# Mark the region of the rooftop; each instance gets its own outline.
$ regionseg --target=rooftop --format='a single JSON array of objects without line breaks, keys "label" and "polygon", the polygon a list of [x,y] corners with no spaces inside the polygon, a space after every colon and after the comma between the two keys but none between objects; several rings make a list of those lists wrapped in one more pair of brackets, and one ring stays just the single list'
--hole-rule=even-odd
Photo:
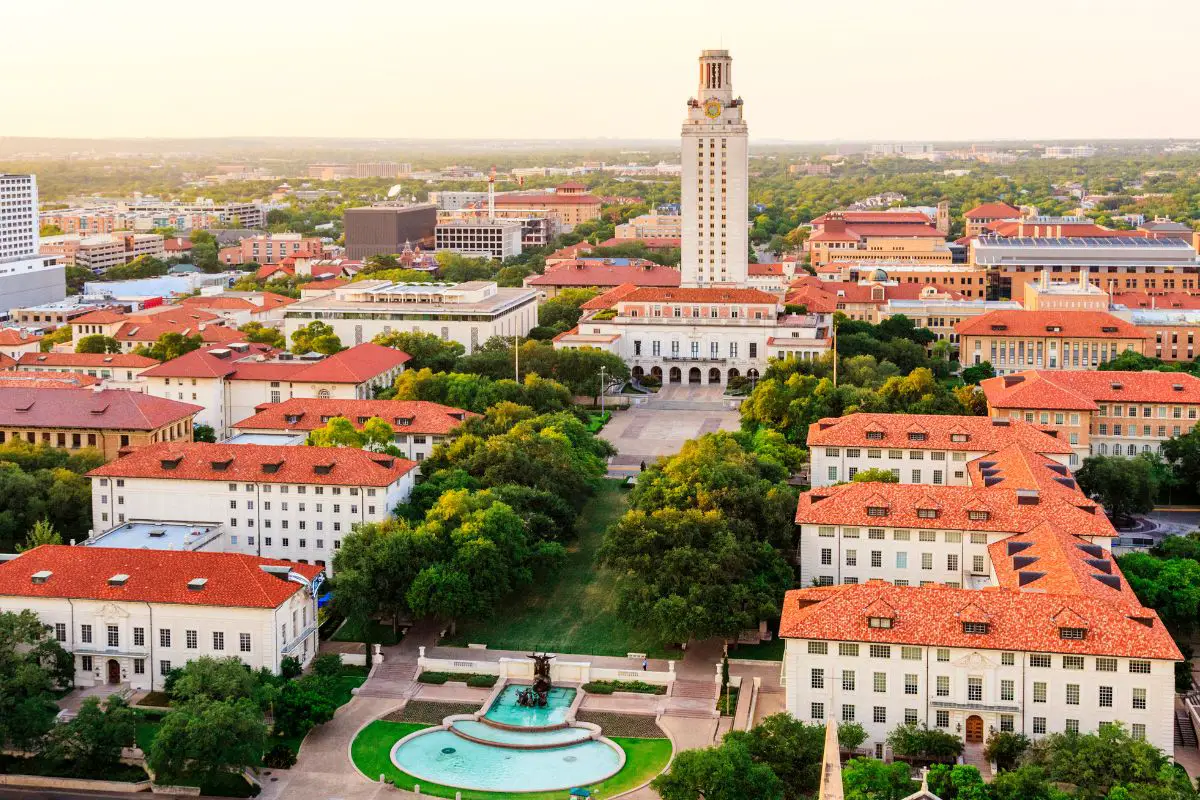
[{"label": "rooftop", "polygon": [[85,429],[152,431],[169,424],[190,418],[204,409],[200,406],[130,391],[107,389],[98,391],[88,388],[24,388],[0,385],[0,426],[26,428]]},{"label": "rooftop", "polygon": [[577,259],[561,262],[550,267],[541,275],[532,275],[524,281],[526,286],[616,286],[627,283],[646,286],[679,287],[681,277],[679,269],[636,259],[631,264],[629,259],[606,259],[602,261],[597,259]]},{"label": "rooftop", "polygon": [[1094,311],[1034,311],[996,310],[958,323],[954,330],[960,335],[1021,337],[1086,338],[1111,339],[1146,339],[1146,333],[1135,326],[1106,312]]},{"label": "rooftop", "polygon": [[130,521],[81,543],[90,547],[187,551],[200,549],[220,538],[223,532],[220,524],[136,521]]},{"label": "rooftop", "polygon": [[333,417],[345,417],[358,428],[372,417],[382,418],[400,432],[439,435],[447,434],[474,413],[432,402],[421,401],[292,398],[279,403],[261,405],[255,415],[234,424],[234,428],[246,430],[269,430],[310,431],[322,427]]},{"label": "rooftop", "polygon": [[190,377],[225,378],[231,380],[260,380],[321,383],[364,383],[401,366],[411,358],[408,354],[370,342],[365,342],[322,359],[297,358],[283,353],[274,359],[260,354],[246,356],[234,349],[212,348],[194,351],[149,369],[143,374],[147,377]]},{"label": "rooftop", "polygon": [[856,413],[838,418],[824,418],[809,426],[807,446],[887,447],[891,448],[993,452],[1013,444],[1020,444],[1037,453],[1068,454],[1074,451],[1068,443],[1025,422],[993,419],[977,416],[943,416],[937,415]]},{"label": "rooftop", "polygon": [[980,384],[991,408],[1074,410],[1097,410],[1097,403],[1108,402],[1200,404],[1200,379],[1186,373],[1147,371],[1138,372],[1120,371],[1050,371],[1028,370],[1013,374],[984,380]]},{"label": "rooftop", "polygon": [[1021,214],[1018,209],[1006,203],[1001,202],[983,203],[963,213],[966,219],[1002,219],[1012,217],[1017,217]]},{"label": "rooftop", "polygon": [[103,369],[108,368],[140,369],[158,365],[158,361],[152,358],[132,353],[114,354],[47,352],[49,353],[23,353],[17,361],[19,367],[73,367]]}]

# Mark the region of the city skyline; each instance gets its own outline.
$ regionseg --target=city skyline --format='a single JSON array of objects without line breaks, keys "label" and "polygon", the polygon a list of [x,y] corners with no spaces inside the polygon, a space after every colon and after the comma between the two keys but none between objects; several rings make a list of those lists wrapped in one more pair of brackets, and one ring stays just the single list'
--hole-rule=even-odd
[{"label": "city skyline", "polygon": [[[672,4],[637,5],[619,0],[598,14],[578,6],[531,8],[517,18],[474,0],[456,5],[453,18],[438,8],[406,8],[403,15],[379,2],[356,2],[331,19],[306,16],[272,1],[243,7],[218,0],[203,17],[166,6],[145,17],[137,0],[120,0],[105,7],[81,7],[69,15],[27,5],[7,12],[13,36],[0,58],[0,68],[23,77],[0,84],[0,107],[19,110],[0,125],[0,136],[85,138],[310,137],[434,139],[670,139],[691,83],[689,65],[700,48],[727,48],[739,62],[738,93],[755,105],[751,124],[759,141],[1074,139],[1186,137],[1200,135],[1200,115],[1178,97],[1172,77],[1191,74],[1187,32],[1200,18],[1200,8],[1152,0],[1135,16],[1117,2],[1067,2],[1040,9],[1036,20],[942,0],[897,5],[872,2],[844,8],[767,2],[750,14],[731,16],[718,3],[697,3],[685,14]],[[1136,113],[1115,113],[1115,102],[1137,98]],[[248,111],[241,100],[251,95],[268,102]],[[55,48],[45,48],[46,31],[54,32]],[[128,99],[142,96],[133,114]]]}]

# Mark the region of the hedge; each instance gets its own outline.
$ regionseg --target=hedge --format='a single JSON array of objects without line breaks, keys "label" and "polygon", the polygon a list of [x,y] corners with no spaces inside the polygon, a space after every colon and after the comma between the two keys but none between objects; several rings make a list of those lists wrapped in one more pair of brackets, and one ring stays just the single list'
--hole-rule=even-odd
[{"label": "hedge", "polygon": [[639,680],[631,681],[621,681],[617,680],[611,681],[605,680],[585,683],[582,688],[589,693],[601,695],[609,695],[615,692],[628,692],[661,695],[666,694],[667,690],[666,686],[651,684]]},{"label": "hedge", "polygon": [[499,678],[495,675],[468,673],[456,673],[424,671],[417,678],[418,682],[429,684],[440,685],[449,681],[464,682],[470,687],[481,688],[492,688]]}]

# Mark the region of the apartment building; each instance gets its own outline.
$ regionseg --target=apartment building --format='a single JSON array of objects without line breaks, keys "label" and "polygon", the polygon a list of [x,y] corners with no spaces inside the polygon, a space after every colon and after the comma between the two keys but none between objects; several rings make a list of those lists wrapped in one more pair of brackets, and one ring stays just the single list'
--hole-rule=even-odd
[{"label": "apartment building", "polygon": [[960,362],[966,365],[989,362],[999,376],[1029,368],[1042,368],[1050,370],[1085,370],[1094,369],[1127,351],[1145,353],[1146,334],[1135,326],[1108,313],[1092,311],[994,311],[962,322],[955,326],[960,345]]},{"label": "apartment building", "polygon": [[106,388],[131,390],[139,392],[143,391],[145,383],[142,373],[160,363],[155,359],[131,353],[107,354],[60,352],[28,352],[20,355],[15,365],[16,372],[35,374],[78,374],[98,378]]},{"label": "apartment building", "polygon": [[157,442],[191,442],[193,417],[201,410],[199,406],[118,389],[66,388],[22,388],[0,385],[0,442],[21,441],[69,450],[96,448],[108,459],[116,459],[123,448],[141,446]]},{"label": "apartment building", "polygon": [[408,500],[416,473],[416,462],[384,454],[349,448],[281,447],[272,445],[183,443],[175,442],[142,447],[91,472],[93,529],[101,532],[134,520],[225,526],[224,552],[327,566],[354,525],[386,520],[397,505]]},{"label": "apartment building", "polygon": [[985,455],[1017,444],[1059,463],[1068,465],[1074,452],[1066,439],[1018,419],[963,416],[855,413],[839,418],[824,418],[810,425],[806,442],[810,452],[812,486],[819,487],[852,480],[858,472],[870,469],[883,469],[891,472],[898,483],[962,486],[968,485],[967,464]]},{"label": "apartment building", "polygon": [[54,254],[39,252],[38,198],[36,177],[31,174],[0,173],[0,313],[24,306],[56,302],[65,298],[65,267]]},{"label": "apartment building", "polygon": [[1060,438],[1070,442],[1079,460],[1092,454],[1132,456],[1142,452],[1157,452],[1166,439],[1189,432],[1200,418],[1200,379],[1186,373],[1094,371],[1055,372],[1028,370],[985,380],[980,384],[988,403],[988,414],[994,419],[1023,420],[1057,432]]},{"label": "apartment building", "polygon": [[320,567],[228,553],[43,545],[0,563],[0,612],[33,611],[75,661],[74,682],[77,687],[112,685],[114,692],[122,684],[136,690],[161,691],[171,670],[199,657],[237,658],[251,670],[266,668],[278,674],[283,658],[295,657],[305,666],[317,652],[317,614],[315,594]]},{"label": "apartment building", "polygon": [[635,240],[649,238],[669,238],[680,239],[682,235],[682,216],[675,214],[662,214],[656,209],[652,209],[649,213],[630,218],[627,222],[615,226],[614,233],[614,238]]},{"label": "apartment building", "polygon": [[98,274],[102,274],[113,266],[124,265],[142,256],[165,257],[164,239],[161,235],[148,233],[128,233],[86,236],[70,234],[41,238],[41,253],[48,255],[56,255],[64,265],[86,268]]},{"label": "apartment building", "polygon": [[372,418],[382,419],[394,428],[393,443],[407,459],[419,463],[439,444],[447,440],[464,420],[478,414],[432,402],[359,399],[292,398],[275,404],[268,404],[252,416],[235,423],[231,428],[239,437],[256,435],[305,437],[314,430],[323,427],[335,417],[343,417],[359,429]]},{"label": "apartment building", "polygon": [[238,245],[221,248],[219,252],[219,259],[222,264],[231,265],[243,264],[253,262],[263,265],[273,265],[282,262],[285,258],[303,255],[318,257],[322,254],[323,243],[319,237],[307,237],[297,233],[278,233],[249,237],[241,240]]},{"label": "apartment building", "polygon": [[326,399],[370,399],[376,389],[392,386],[410,356],[397,350],[367,342],[326,357],[295,356],[287,353],[276,353],[269,348],[240,343],[197,350],[143,371],[145,391],[154,396],[195,403],[202,407],[196,418],[197,423],[212,426],[218,439],[226,437],[233,423],[252,416],[260,405],[298,397]]},{"label": "apartment building", "polygon": [[440,220],[435,227],[435,250],[440,251],[450,251],[464,256],[500,260],[520,255],[523,247],[523,226],[520,220],[510,219],[467,218]]},{"label": "apartment building", "polygon": [[421,331],[463,344],[469,353],[475,351],[492,336],[525,336],[537,323],[538,292],[529,288],[504,288],[491,281],[474,281],[457,284],[439,283],[399,283],[377,280],[364,280],[337,287],[326,293],[288,306],[284,312],[285,333],[289,338],[295,330],[316,319],[332,326],[344,344],[368,342],[377,335],[394,331]]},{"label": "apartment building", "polygon": [[[192,203],[182,203],[144,199],[126,205],[125,210],[140,215],[162,215],[198,219],[202,221],[215,218],[223,227],[254,229],[265,228],[267,211],[261,202],[218,202],[202,198]],[[210,227],[206,224],[192,227]]]}]

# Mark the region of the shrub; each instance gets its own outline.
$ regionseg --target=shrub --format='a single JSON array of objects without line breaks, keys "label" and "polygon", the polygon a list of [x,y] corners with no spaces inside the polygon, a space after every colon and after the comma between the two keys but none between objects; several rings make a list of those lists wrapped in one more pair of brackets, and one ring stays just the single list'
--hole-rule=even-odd
[{"label": "shrub", "polygon": [[312,669],[315,675],[326,677],[334,677],[340,675],[342,668],[342,663],[341,656],[335,653],[327,653],[317,656],[312,663]]},{"label": "shrub", "polygon": [[494,686],[498,680],[498,676],[492,675],[472,675],[465,681],[469,687],[482,688],[490,688]]},{"label": "shrub", "polygon": [[287,680],[291,680],[298,677],[302,672],[302,667],[299,660],[293,656],[287,656],[282,659],[280,665],[280,673],[283,678]]},{"label": "shrub", "polygon": [[449,679],[449,673],[424,671],[418,675],[417,680],[422,683],[440,685],[446,683]]},{"label": "shrub", "polygon": [[897,755],[940,762],[952,762],[960,755],[964,747],[962,740],[950,733],[936,729],[914,725],[900,725],[889,733],[887,740]]},{"label": "shrub", "polygon": [[984,755],[987,760],[996,763],[999,769],[1006,770],[1014,769],[1017,762],[1030,745],[1030,739],[1022,734],[1010,732],[996,732],[989,738],[984,750]]},{"label": "shrub", "polygon": [[602,680],[585,683],[582,688],[587,692],[600,695],[609,695],[615,692],[630,692],[661,695],[666,693],[667,687],[660,685],[651,684],[638,680],[630,681]]},{"label": "shrub", "polygon": [[495,685],[498,679],[496,675],[469,673],[423,672],[417,678],[418,682],[437,685],[443,684],[449,681],[464,682],[470,687],[481,688],[489,688]]},{"label": "shrub", "polygon": [[285,769],[289,768],[295,764],[297,760],[297,755],[287,744],[280,743],[273,746],[263,757],[263,763],[265,767],[280,769]]},{"label": "shrub", "polygon": [[661,386],[661,379],[658,378],[652,375],[645,375],[638,380],[644,386],[650,388],[656,388]]}]

